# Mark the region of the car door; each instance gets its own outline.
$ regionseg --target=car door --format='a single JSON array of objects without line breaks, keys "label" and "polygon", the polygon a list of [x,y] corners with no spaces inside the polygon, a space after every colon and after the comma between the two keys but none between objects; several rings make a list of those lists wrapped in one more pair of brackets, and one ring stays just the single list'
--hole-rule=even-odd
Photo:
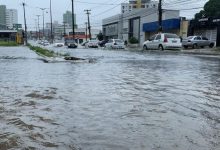
[{"label": "car door", "polygon": [[209,46],[209,41],[206,37],[202,37],[203,45],[201,46]]},{"label": "car door", "polygon": [[159,45],[161,41],[161,34],[158,34],[153,41],[153,49],[158,49]]},{"label": "car door", "polygon": [[156,35],[153,35],[148,41],[148,43],[146,45],[148,49],[154,49],[153,46],[154,39],[156,38]]},{"label": "car door", "polygon": [[202,41],[201,37],[197,36],[196,38],[195,36],[195,44],[198,44],[196,45],[200,47],[202,45]]}]

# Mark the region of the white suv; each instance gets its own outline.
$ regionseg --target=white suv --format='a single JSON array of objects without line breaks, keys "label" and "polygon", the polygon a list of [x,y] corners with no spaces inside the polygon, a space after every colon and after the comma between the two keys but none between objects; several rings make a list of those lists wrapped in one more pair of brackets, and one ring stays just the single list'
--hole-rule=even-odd
[{"label": "white suv", "polygon": [[153,49],[157,49],[161,50],[168,49],[181,49],[182,47],[182,45],[180,37],[179,38],[176,34],[166,33],[160,33],[162,34],[157,34],[153,36],[148,40],[143,43],[143,48],[144,50]]}]

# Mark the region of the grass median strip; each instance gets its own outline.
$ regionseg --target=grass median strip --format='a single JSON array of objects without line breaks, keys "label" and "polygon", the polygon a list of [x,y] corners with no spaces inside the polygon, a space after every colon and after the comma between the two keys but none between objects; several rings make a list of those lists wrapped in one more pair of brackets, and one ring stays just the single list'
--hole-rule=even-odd
[{"label": "grass median strip", "polygon": [[32,50],[36,52],[37,54],[42,55],[48,57],[58,57],[62,56],[65,57],[70,55],[68,54],[61,54],[57,52],[56,54],[54,51],[39,47],[40,46],[33,46],[29,44],[27,46]]},{"label": "grass median strip", "polygon": [[0,41],[0,46],[17,46],[19,45],[15,42],[11,41]]}]

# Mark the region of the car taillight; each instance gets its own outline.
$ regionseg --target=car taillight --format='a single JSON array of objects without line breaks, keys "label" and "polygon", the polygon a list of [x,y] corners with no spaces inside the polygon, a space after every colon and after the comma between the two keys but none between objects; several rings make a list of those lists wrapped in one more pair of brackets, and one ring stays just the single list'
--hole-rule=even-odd
[{"label": "car taillight", "polygon": [[167,43],[168,41],[168,40],[165,36],[164,43]]}]

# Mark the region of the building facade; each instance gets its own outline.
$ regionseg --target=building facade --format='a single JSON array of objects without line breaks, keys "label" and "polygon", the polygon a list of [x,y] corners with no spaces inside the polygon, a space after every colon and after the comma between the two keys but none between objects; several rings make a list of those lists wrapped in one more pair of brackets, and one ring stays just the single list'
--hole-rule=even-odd
[{"label": "building facade", "polygon": [[[72,22],[73,24],[72,19],[72,12],[70,11],[65,11],[67,12],[63,14],[63,22],[64,22],[70,26],[72,26]],[[77,28],[76,21],[76,14],[74,14],[74,20],[75,28]]]},{"label": "building facade", "polygon": [[6,9],[6,25],[8,29],[13,29],[13,25],[16,24],[18,24],[18,13],[16,9]]},{"label": "building facade", "polygon": [[4,5],[0,5],[0,29],[7,29],[6,24],[6,6]]},{"label": "building facade", "polygon": [[[130,12],[117,15],[107,18],[102,21],[103,27],[103,33],[106,39],[117,38],[125,40],[129,41],[128,40],[132,37],[136,37],[134,38],[138,39],[139,43],[143,43],[144,41],[148,39],[154,34],[158,32],[159,25],[158,22],[158,12],[157,8],[148,8],[146,9],[137,9]],[[175,10],[164,10],[162,19],[163,19],[162,23],[164,32],[174,33],[180,35],[181,37],[183,33],[181,29],[181,20],[179,11]]]},{"label": "building facade", "polygon": [[136,9],[147,8],[157,8],[158,6],[158,2],[149,0],[130,0],[129,3],[122,3],[121,6],[121,13],[127,13],[131,11]]}]

